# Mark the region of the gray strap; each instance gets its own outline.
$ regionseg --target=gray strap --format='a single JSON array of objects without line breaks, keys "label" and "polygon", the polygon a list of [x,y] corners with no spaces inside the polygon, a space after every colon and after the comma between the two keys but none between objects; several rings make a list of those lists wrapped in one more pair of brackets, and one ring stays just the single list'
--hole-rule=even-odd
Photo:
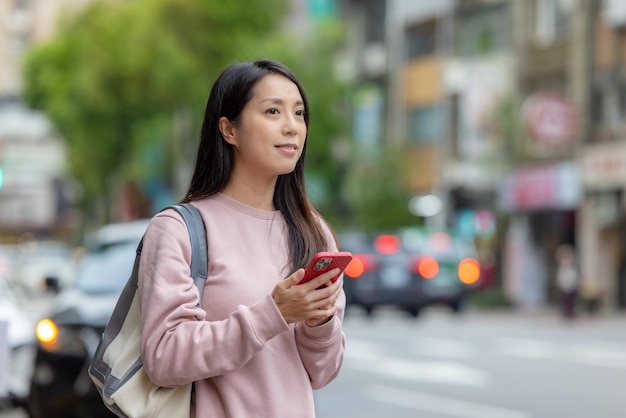
[{"label": "gray strap", "polygon": [[199,291],[200,300],[198,306],[202,306],[203,293],[208,273],[208,250],[206,236],[206,232],[203,220],[200,213],[194,206],[189,203],[185,203],[180,205],[172,205],[165,208],[170,208],[176,210],[182,217],[186,224],[189,234],[192,250],[192,257],[190,267],[193,280]]},{"label": "gray strap", "polygon": [[[101,390],[97,385],[98,390],[108,396],[132,377],[142,365],[140,356],[134,366],[119,379],[110,376],[111,370],[108,364],[103,358],[103,354],[114,340],[118,337],[134,299],[138,286],[138,278],[139,262],[143,244],[143,236],[136,250],[136,256],[131,275],[118,299],[114,310],[104,331],[88,372],[105,387]],[[198,210],[188,202],[184,204],[169,206],[163,209],[171,208],[180,213],[187,226],[189,234],[192,252],[191,268],[191,276],[199,290],[200,302],[197,306],[201,306],[203,292],[208,270],[208,256],[206,232],[202,218]]]}]

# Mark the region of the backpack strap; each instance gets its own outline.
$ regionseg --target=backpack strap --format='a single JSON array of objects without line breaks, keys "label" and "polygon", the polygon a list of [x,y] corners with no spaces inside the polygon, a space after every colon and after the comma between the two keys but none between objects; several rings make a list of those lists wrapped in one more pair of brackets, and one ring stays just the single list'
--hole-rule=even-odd
[{"label": "backpack strap", "polygon": [[[163,208],[160,212],[168,209],[172,209],[178,212],[182,217],[187,227],[191,244],[192,256],[190,266],[190,275],[199,291],[199,300],[198,307],[202,306],[203,293],[208,273],[208,248],[206,231],[202,217],[197,208],[189,203],[170,205]],[[143,241],[144,237],[142,237],[139,243],[136,251],[137,255],[134,269],[138,269],[139,260],[143,247]]]},{"label": "backpack strap", "polygon": [[[90,362],[88,372],[98,391],[104,400],[107,407],[119,416],[125,416],[116,400],[112,399],[113,394],[130,380],[142,367],[139,345],[141,334],[138,302],[136,296],[138,289],[138,278],[139,262],[143,246],[143,236],[138,246],[132,272],[124,288],[121,293]],[[197,209],[189,203],[169,206],[162,210],[170,208],[175,210],[181,215],[187,226],[192,250],[192,257],[190,266],[191,276],[199,290],[200,308],[208,269],[208,257],[206,232],[202,218]],[[105,354],[116,340],[123,343],[116,344],[110,354]],[[118,369],[114,374],[112,369],[116,364]],[[123,403],[132,403],[132,401],[122,399]],[[121,375],[116,375],[121,370]]]},{"label": "backpack strap", "polygon": [[190,267],[191,271],[191,276],[195,284],[199,291],[199,301],[198,306],[202,306],[203,293],[208,273],[208,250],[206,232],[203,220],[197,208],[189,203],[185,203],[178,205],[171,205],[164,208],[163,210],[170,208],[176,210],[182,217],[186,224],[189,234],[192,251],[192,255]]}]

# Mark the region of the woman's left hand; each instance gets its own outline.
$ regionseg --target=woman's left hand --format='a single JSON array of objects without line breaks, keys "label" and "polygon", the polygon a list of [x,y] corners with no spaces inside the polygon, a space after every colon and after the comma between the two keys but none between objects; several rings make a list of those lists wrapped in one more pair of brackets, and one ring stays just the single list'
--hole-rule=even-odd
[{"label": "woman's left hand", "polygon": [[339,273],[338,269],[324,273],[308,282],[300,285],[298,284],[304,275],[304,269],[300,269],[292,275],[278,283],[272,292],[272,296],[279,309],[288,323],[303,321],[310,326],[317,326],[329,321],[338,309],[336,303],[341,294],[342,280],[338,279],[333,283],[330,279]]}]

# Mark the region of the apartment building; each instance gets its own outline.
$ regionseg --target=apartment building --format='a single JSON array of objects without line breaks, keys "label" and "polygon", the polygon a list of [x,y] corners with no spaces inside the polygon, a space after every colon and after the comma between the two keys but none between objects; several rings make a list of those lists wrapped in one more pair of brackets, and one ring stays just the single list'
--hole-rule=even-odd
[{"label": "apartment building", "polygon": [[626,308],[626,225],[624,187],[626,183],[625,116],[626,5],[619,1],[581,0],[531,0],[527,1],[483,0],[431,1],[381,0],[353,1],[342,1],[344,15],[353,29],[349,54],[361,83],[376,86],[378,100],[370,100],[368,123],[375,114],[380,127],[377,137],[362,135],[358,125],[352,130],[356,143],[404,141],[409,167],[409,188],[414,195],[434,194],[441,198],[443,210],[428,222],[460,228],[479,213],[496,216],[498,231],[490,248],[499,261],[500,283],[509,298],[522,307],[533,308],[557,303],[555,247],[566,242],[578,248],[582,297],[596,293],[606,307]]},{"label": "apartment building", "polygon": [[60,20],[68,13],[74,13],[86,5],[90,0],[2,0],[0,4],[0,178],[0,236],[2,241],[13,242],[17,236],[25,232],[47,235],[69,226],[73,221],[69,203],[76,191],[65,176],[65,147],[44,114],[27,108],[20,100],[22,88],[21,67],[24,56],[31,47],[50,38],[54,33]]}]

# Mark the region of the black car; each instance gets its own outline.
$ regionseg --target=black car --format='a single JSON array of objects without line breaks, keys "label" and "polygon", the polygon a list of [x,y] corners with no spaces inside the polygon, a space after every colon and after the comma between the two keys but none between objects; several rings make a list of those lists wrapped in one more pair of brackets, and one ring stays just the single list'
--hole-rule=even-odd
[{"label": "black car", "polygon": [[98,344],[102,332],[109,319],[119,295],[131,272],[139,238],[135,242],[121,244],[100,249],[96,252],[90,252],[81,261],[77,268],[73,284],[56,295],[53,308],[49,316],[38,323],[36,332],[38,340],[27,406],[28,415],[32,418],[55,417],[73,418],[86,417],[115,417],[104,404],[88,375],[87,368]]},{"label": "black car", "polygon": [[362,306],[368,314],[372,314],[376,307],[386,305],[398,307],[416,317],[424,307],[436,304],[448,305],[454,312],[460,312],[473,283],[477,281],[480,275],[480,267],[477,262],[473,243],[447,231],[429,231],[424,229],[408,228],[390,233],[372,235],[352,232],[339,234],[340,247],[344,250],[352,252],[354,257],[352,262],[345,271],[344,287],[348,305]]}]

